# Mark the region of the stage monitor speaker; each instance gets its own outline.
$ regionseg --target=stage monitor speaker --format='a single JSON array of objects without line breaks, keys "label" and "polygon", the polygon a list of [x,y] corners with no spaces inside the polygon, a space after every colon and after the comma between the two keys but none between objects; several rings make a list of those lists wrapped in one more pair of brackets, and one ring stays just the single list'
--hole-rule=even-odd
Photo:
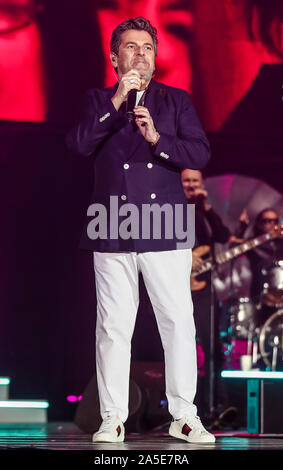
[{"label": "stage monitor speaker", "polygon": [[[142,432],[166,425],[170,422],[171,417],[167,409],[167,402],[165,394],[164,375],[164,364],[158,362],[154,363],[134,362],[131,367],[131,376],[129,386],[129,416],[125,424],[125,428],[127,432]],[[93,433],[98,429],[102,421],[100,413],[99,397],[98,392],[96,375],[94,375],[84,391],[82,400],[78,404],[75,414],[74,421],[77,426],[86,433]]]},{"label": "stage monitor speaker", "polygon": [[[99,394],[98,396],[97,379],[95,374],[88,384],[83,394],[83,398],[79,403],[75,413],[74,422],[80,429],[87,433],[92,433],[97,431],[102,421],[100,413]],[[128,425],[128,430],[132,431],[132,429],[139,431],[139,415],[142,410],[142,393],[138,385],[132,380],[130,380],[129,389],[129,417],[127,421]]]}]

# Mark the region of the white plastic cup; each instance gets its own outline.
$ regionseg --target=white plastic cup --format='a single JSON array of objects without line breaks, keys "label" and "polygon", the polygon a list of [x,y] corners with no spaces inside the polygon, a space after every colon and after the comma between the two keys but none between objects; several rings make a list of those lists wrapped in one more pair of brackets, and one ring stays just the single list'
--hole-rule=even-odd
[{"label": "white plastic cup", "polygon": [[252,355],[241,355],[240,360],[241,370],[246,371],[248,371],[252,369]]}]

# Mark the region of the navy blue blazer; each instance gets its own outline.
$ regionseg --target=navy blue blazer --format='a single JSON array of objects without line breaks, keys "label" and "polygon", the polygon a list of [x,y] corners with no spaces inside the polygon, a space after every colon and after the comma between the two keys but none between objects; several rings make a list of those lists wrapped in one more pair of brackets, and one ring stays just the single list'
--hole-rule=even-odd
[{"label": "navy blue blazer", "polygon": [[[129,122],[123,104],[117,113],[111,100],[117,89],[118,84],[103,90],[91,89],[85,95],[78,120],[67,136],[67,145],[72,151],[93,159],[94,177],[94,186],[81,240],[81,247],[93,251],[135,251],[140,252],[169,250],[176,249],[176,244],[180,239],[173,229],[174,234],[165,234],[165,217],[162,216],[162,234],[155,235],[152,227],[143,234],[142,219],[136,228],[128,223],[129,238],[119,234],[120,223],[126,219],[127,204],[133,204],[141,211],[143,206],[154,207],[170,204],[173,208],[177,204],[183,204],[185,219],[187,214],[185,197],[181,182],[180,173],[183,168],[201,169],[206,165],[210,157],[210,146],[187,92],[152,80],[146,91],[144,106],[148,108],[160,138],[155,147],[146,141],[135,124]],[[123,207],[124,212],[115,225],[115,213]],[[106,216],[108,225],[106,234],[101,228]],[[193,230],[194,222],[190,220],[190,230]],[[93,235],[95,230],[99,233],[99,238]],[[184,218],[184,230],[187,223]]]}]

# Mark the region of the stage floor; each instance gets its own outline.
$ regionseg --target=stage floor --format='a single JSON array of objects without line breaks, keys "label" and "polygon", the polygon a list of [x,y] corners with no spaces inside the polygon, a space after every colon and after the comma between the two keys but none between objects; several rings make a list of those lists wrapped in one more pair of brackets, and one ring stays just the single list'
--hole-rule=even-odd
[{"label": "stage floor", "polygon": [[169,452],[172,451],[196,451],[200,450],[211,451],[281,451],[283,457],[283,434],[277,435],[253,435],[249,434],[244,431],[213,431],[216,437],[216,444],[191,444],[184,441],[173,438],[165,431],[160,432],[149,432],[144,434],[132,433],[127,435],[124,443],[92,443],[90,434],[83,433],[74,423],[63,422],[61,423],[35,424],[20,425],[12,424],[6,425],[0,423],[0,451],[9,450],[43,450],[88,451],[159,451]]}]

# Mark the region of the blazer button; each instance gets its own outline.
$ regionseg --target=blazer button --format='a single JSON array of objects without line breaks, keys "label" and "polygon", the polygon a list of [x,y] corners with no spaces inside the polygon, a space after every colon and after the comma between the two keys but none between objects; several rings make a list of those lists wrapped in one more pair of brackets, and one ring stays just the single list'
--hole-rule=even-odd
[{"label": "blazer button", "polygon": [[152,163],[148,163],[147,166],[147,168],[152,168],[153,166],[153,164]]},{"label": "blazer button", "polygon": [[123,200],[127,200],[127,199],[126,195],[121,195],[121,199]]},{"label": "blazer button", "polygon": [[123,165],[124,169],[129,169],[129,164],[126,163]]},{"label": "blazer button", "polygon": [[156,198],[156,194],[154,193],[153,193],[150,195],[151,199],[155,199]]}]

